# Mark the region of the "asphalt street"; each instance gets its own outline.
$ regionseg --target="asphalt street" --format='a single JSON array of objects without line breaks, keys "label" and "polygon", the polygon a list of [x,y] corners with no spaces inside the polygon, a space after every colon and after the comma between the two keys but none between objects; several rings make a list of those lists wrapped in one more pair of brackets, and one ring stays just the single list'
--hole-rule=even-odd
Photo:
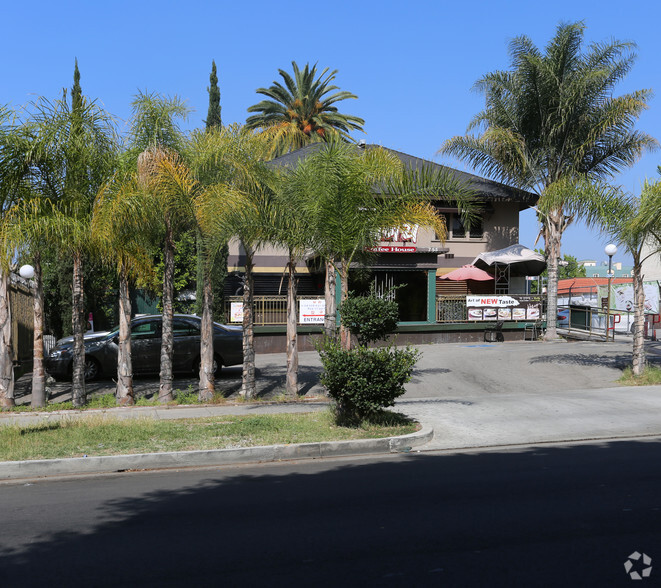
[{"label": "asphalt street", "polygon": [[658,586],[661,551],[661,439],[446,453],[431,452],[405,455],[151,473],[115,475],[0,485],[0,568],[2,586],[304,586],[556,586],[630,586],[632,581],[624,566],[631,554],[645,553],[652,565],[633,559],[629,573],[653,568],[641,586]]}]

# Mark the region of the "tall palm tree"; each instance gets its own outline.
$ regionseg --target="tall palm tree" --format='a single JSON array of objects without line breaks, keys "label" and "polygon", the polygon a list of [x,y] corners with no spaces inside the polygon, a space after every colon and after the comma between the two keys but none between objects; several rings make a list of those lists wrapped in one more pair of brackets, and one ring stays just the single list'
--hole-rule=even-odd
[{"label": "tall palm tree", "polygon": [[260,113],[247,117],[246,124],[247,128],[265,130],[271,137],[274,155],[298,148],[315,141],[341,140],[351,140],[349,133],[353,130],[362,131],[365,121],[359,117],[340,113],[335,104],[343,100],[358,98],[348,91],[336,91],[340,88],[332,84],[339,70],[329,71],[326,67],[317,77],[317,66],[307,65],[302,69],[292,60],[293,77],[286,71],[279,69],[284,85],[276,81],[268,88],[258,88],[256,92],[269,98],[248,108],[248,112]]},{"label": "tall palm tree", "polygon": [[[241,182],[246,172],[244,155],[237,146],[239,131],[237,126],[207,128],[205,132],[194,132],[187,143],[185,154],[188,164],[195,175],[197,183],[193,187],[200,202],[205,198],[204,194],[210,190],[217,191]],[[218,241],[218,234],[212,231],[203,230],[198,219],[197,231],[199,252],[198,265],[202,275],[201,334],[199,385],[199,398],[202,402],[211,400],[215,391],[214,379],[213,322],[214,318],[214,272],[221,266],[226,266],[227,241]],[[221,257],[225,257],[225,263],[218,263]]]},{"label": "tall palm tree", "polygon": [[272,233],[274,174],[263,164],[270,144],[264,137],[237,125],[224,127],[216,139],[223,144],[222,151],[232,155],[224,158],[226,174],[224,180],[200,191],[196,200],[196,213],[201,229],[217,243],[225,242],[232,238],[238,239],[244,254],[245,276],[243,296],[243,370],[241,395],[249,399],[256,395],[253,309],[253,270],[255,253],[269,238]]},{"label": "tall palm tree", "polygon": [[144,216],[142,208],[150,203],[145,197],[136,172],[117,173],[100,191],[95,202],[92,223],[92,235],[103,260],[116,268],[119,284],[119,328],[116,397],[118,405],[133,405],[135,401],[133,389],[133,370],[131,346],[131,320],[132,312],[129,285],[141,277],[153,274],[153,266],[150,254],[150,242],[149,223],[143,222]]},{"label": "tall palm tree", "polygon": [[661,254],[661,182],[645,181],[639,197],[622,192],[620,188],[598,183],[585,181],[577,182],[557,182],[551,189],[542,205],[547,208],[552,208],[556,202],[562,201],[567,211],[608,235],[615,243],[624,248],[633,259],[632,276],[634,295],[634,331],[632,353],[632,371],[635,376],[641,376],[645,368],[644,327],[644,305],[645,301],[643,263],[649,256]]},{"label": "tall palm tree", "polygon": [[82,406],[86,402],[85,379],[85,357],[83,339],[85,323],[83,293],[83,255],[91,250],[90,229],[92,206],[96,192],[112,173],[116,163],[117,139],[113,121],[98,105],[79,94],[74,94],[71,106],[65,97],[53,103],[42,99],[36,104],[29,122],[31,130],[30,148],[26,156],[29,172],[29,187],[38,201],[17,211],[14,219],[33,245],[45,243],[57,249],[62,256],[69,256],[73,261],[72,303],[73,357],[72,392],[74,406]]},{"label": "tall palm tree", "polygon": [[282,246],[287,250],[288,260],[285,269],[287,276],[287,307],[286,348],[287,360],[286,383],[286,395],[296,396],[298,392],[298,377],[297,296],[298,278],[296,272],[297,265],[305,253],[313,249],[314,241],[309,215],[305,214],[303,197],[305,193],[299,188],[297,172],[280,174],[272,200],[269,241],[273,244]]},{"label": "tall palm tree", "polygon": [[[29,174],[26,156],[30,143],[30,135],[8,107],[0,106],[0,205],[2,224],[2,244],[0,248],[0,407],[14,406],[13,351],[11,336],[11,311],[9,297],[9,263],[16,254],[17,248],[10,237],[8,229],[8,220],[11,208],[31,195],[30,187],[26,179]],[[43,366],[43,340],[41,340],[41,355],[35,349],[32,402],[43,405],[37,400],[45,396],[45,376]],[[35,344],[38,336],[43,334],[43,328],[39,331],[39,324],[35,320]],[[38,307],[39,291],[37,287],[35,302],[35,311]],[[19,244],[22,254],[27,250],[23,242]],[[40,269],[37,264],[34,269]]]},{"label": "tall palm tree", "polygon": [[[454,137],[445,142],[440,151],[458,157],[489,176],[536,192],[542,201],[551,186],[561,180],[587,178],[591,180],[609,177],[634,163],[644,151],[657,144],[651,137],[633,128],[636,120],[647,105],[652,91],[641,90],[613,97],[614,86],[631,70],[635,59],[634,43],[615,41],[593,44],[584,52],[582,44],[585,27],[582,22],[559,25],[545,52],[540,51],[527,36],[516,37],[510,44],[511,70],[487,73],[474,87],[485,95],[486,106],[470,123],[468,131],[480,130],[480,134]],[[558,202],[556,206],[539,215],[548,267],[547,338],[556,338],[557,280],[562,234],[575,218],[564,210],[564,202]]]},{"label": "tall palm tree", "polygon": [[192,204],[177,186],[175,177],[181,166],[179,154],[184,144],[184,136],[177,119],[186,119],[189,110],[178,97],[166,97],[155,93],[139,92],[132,103],[132,116],[129,137],[129,155],[136,161],[141,188],[149,195],[149,204],[142,208],[145,221],[161,227],[164,261],[162,304],[163,308],[160,381],[158,399],[165,403],[173,400],[173,374],[172,367],[174,338],[173,329],[174,265],[175,238],[179,231],[189,228],[193,221]]}]

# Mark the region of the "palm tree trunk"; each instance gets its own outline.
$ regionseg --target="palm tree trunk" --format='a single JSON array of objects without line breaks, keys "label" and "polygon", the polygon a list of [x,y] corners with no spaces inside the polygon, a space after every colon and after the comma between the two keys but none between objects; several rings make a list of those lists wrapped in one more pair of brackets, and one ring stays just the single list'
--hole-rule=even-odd
[{"label": "palm tree trunk", "polygon": [[206,259],[202,259],[203,282],[202,311],[200,347],[199,395],[199,400],[203,402],[211,401],[215,392],[213,366],[214,359],[213,330],[213,317],[212,313],[213,305],[213,287],[211,275],[211,264]]},{"label": "palm tree trunk", "polygon": [[335,290],[336,286],[336,274],[333,264],[328,261],[326,263],[325,296],[325,315],[324,324],[325,336],[334,340],[336,333],[336,317],[337,311],[336,294]]},{"label": "palm tree trunk", "polygon": [[634,256],[633,276],[634,298],[634,328],[632,358],[632,371],[634,376],[640,376],[644,373],[645,365],[644,328],[644,312],[645,296],[642,269],[639,256]]},{"label": "palm tree trunk", "polygon": [[547,312],[546,317],[547,323],[545,340],[553,340],[558,338],[557,331],[557,304],[558,282],[558,260],[560,256],[561,239],[562,235],[560,227],[562,218],[560,214],[560,220],[557,219],[557,214],[553,215],[550,214],[547,220],[545,234],[548,280],[547,281]]},{"label": "palm tree trunk", "polygon": [[132,310],[129,289],[127,270],[123,262],[121,263],[119,277],[119,317],[120,321],[119,332],[117,375],[116,398],[117,403],[121,406],[131,405],[135,404],[133,385],[132,356],[131,345],[131,318]]},{"label": "palm tree trunk", "polygon": [[251,247],[244,244],[244,248],[246,253],[245,270],[245,280],[243,296],[243,364],[241,396],[247,399],[253,399],[256,395],[255,362],[254,342],[253,291],[253,257],[254,253]]},{"label": "palm tree trunk", "polygon": [[11,335],[12,331],[11,318],[11,310],[9,296],[9,274],[1,269],[0,282],[0,407],[11,407],[15,405],[14,392],[13,357]]},{"label": "palm tree trunk", "polygon": [[160,359],[160,379],[158,400],[162,403],[173,401],[173,329],[174,255],[174,240],[171,225],[166,217],[166,233],[164,251],[164,270],[162,302],[163,306],[162,323],[162,341]]},{"label": "palm tree trunk", "polygon": [[288,267],[287,319],[287,364],[286,387],[286,394],[294,396],[298,395],[298,356],[297,333],[297,292],[296,259],[290,252]]},{"label": "palm tree trunk", "polygon": [[72,399],[74,407],[83,407],[86,403],[85,370],[84,327],[85,323],[84,316],[83,262],[81,251],[75,251],[73,259],[72,315],[73,345]]},{"label": "palm tree trunk", "polygon": [[[348,297],[349,266],[349,263],[345,260],[343,260],[340,276],[341,284],[341,297],[340,304],[344,303]],[[348,351],[351,349],[351,334],[340,317],[340,340],[342,348]]]},{"label": "palm tree trunk", "polygon": [[44,299],[42,273],[40,255],[37,250],[33,255],[34,269],[33,328],[33,358],[32,383],[31,406],[35,408],[46,406],[46,388],[45,383],[46,379],[44,365],[44,344],[43,340],[44,328]]}]

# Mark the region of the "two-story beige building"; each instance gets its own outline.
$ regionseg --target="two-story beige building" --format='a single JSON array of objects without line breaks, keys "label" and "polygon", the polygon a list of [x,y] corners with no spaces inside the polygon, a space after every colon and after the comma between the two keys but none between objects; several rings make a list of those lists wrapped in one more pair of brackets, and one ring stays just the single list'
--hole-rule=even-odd
[{"label": "two-story beige building", "polygon": [[[366,289],[373,283],[378,289],[398,285],[397,295],[402,323],[427,324],[436,322],[436,294],[450,292],[461,294],[486,292],[470,291],[466,283],[439,281],[439,277],[454,269],[470,263],[482,252],[497,250],[518,243],[520,212],[536,203],[537,195],[467,173],[450,169],[454,176],[473,190],[480,205],[480,218],[467,229],[462,223],[457,205],[450,196],[439,196],[435,204],[446,220],[448,238],[443,242],[430,230],[414,227],[409,231],[395,232],[385,235],[370,266],[355,273],[349,288],[356,290]],[[286,293],[286,278],[283,273],[287,259],[285,250],[267,246],[255,255],[255,295],[276,295]],[[311,259],[299,266],[299,295],[323,295],[325,277],[322,269]],[[244,255],[238,242],[232,242],[230,246],[227,294],[234,295],[241,293]],[[295,166],[297,162],[317,151],[324,144],[313,144],[271,161],[272,166]],[[390,149],[408,169],[425,167],[440,168],[444,166]],[[355,149],[373,149],[374,145],[358,145]]]}]

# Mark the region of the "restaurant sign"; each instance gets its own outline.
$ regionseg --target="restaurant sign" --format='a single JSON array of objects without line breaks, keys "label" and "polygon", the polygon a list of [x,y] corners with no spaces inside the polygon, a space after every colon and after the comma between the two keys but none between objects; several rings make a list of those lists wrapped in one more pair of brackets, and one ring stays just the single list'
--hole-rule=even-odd
[{"label": "restaurant sign", "polygon": [[378,253],[414,253],[417,251],[417,247],[413,246],[377,246],[375,247],[366,248],[366,250],[371,252]]},{"label": "restaurant sign", "polygon": [[468,320],[487,321],[499,320],[506,321],[536,320],[540,318],[540,305],[539,301],[521,301],[511,296],[504,295],[498,296],[493,295],[489,296],[480,296],[470,295],[466,297]]}]

